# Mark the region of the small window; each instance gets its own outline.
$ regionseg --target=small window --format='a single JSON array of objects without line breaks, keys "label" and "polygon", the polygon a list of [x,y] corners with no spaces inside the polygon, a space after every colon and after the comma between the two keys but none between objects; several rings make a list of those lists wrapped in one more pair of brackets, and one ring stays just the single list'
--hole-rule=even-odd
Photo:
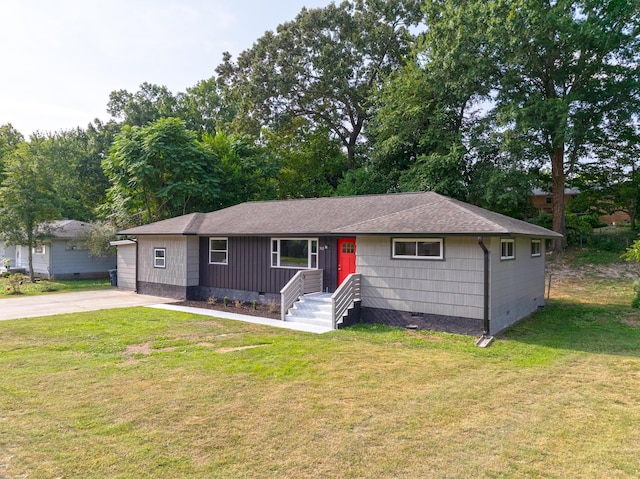
[{"label": "small window", "polygon": [[537,239],[532,239],[531,242],[531,256],[533,257],[537,257],[541,256],[541,240]]},{"label": "small window", "polygon": [[392,252],[392,257],[400,259],[443,259],[443,239],[422,238],[420,239],[393,239]]},{"label": "small window", "polygon": [[227,238],[210,238],[210,251],[209,264],[228,264],[228,242]]},{"label": "small window", "polygon": [[154,251],[154,268],[165,268],[166,266],[166,249],[164,248],[155,248]]},{"label": "small window", "polygon": [[318,243],[317,239],[272,239],[271,256],[271,263],[272,267],[292,268],[301,269],[317,269]]},{"label": "small window", "polygon": [[45,254],[45,246],[43,245],[38,245],[33,248],[33,254],[36,254],[41,255]]},{"label": "small window", "polygon": [[501,239],[501,260],[515,259],[515,239]]},{"label": "small window", "polygon": [[352,254],[355,253],[355,243],[351,242],[346,242],[342,243],[342,253],[348,254]]}]

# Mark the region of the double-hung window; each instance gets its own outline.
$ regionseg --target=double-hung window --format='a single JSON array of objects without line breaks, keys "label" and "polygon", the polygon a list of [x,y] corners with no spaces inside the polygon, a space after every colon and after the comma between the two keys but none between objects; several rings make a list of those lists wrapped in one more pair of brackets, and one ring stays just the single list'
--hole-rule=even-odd
[{"label": "double-hung window", "polygon": [[166,249],[164,248],[154,248],[154,268],[166,268]]},{"label": "double-hung window", "polygon": [[515,239],[501,239],[501,260],[510,260],[515,259]]},{"label": "double-hung window", "polygon": [[293,239],[285,238],[271,240],[271,266],[274,267],[304,269],[316,269],[318,266],[318,240],[310,238],[297,238]]},{"label": "double-hung window", "polygon": [[209,264],[228,264],[228,238],[209,238]]},{"label": "double-hung window", "polygon": [[394,238],[392,241],[392,257],[395,259],[425,259],[440,260],[444,259],[443,242],[443,238]]},{"label": "double-hung window", "polygon": [[541,240],[539,239],[532,239],[531,242],[531,256],[533,257],[537,257],[541,256]]}]

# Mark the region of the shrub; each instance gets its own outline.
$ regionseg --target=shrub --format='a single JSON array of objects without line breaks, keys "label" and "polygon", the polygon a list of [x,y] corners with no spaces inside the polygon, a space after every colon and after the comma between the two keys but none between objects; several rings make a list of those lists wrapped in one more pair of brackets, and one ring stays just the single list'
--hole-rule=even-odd
[{"label": "shrub", "polygon": [[640,280],[636,280],[633,284],[633,288],[636,293],[636,297],[633,300],[631,306],[636,309],[640,309]]},{"label": "shrub", "polygon": [[23,283],[24,279],[24,275],[20,273],[12,273],[8,278],[10,286],[12,290],[12,294],[21,294],[20,287]]}]

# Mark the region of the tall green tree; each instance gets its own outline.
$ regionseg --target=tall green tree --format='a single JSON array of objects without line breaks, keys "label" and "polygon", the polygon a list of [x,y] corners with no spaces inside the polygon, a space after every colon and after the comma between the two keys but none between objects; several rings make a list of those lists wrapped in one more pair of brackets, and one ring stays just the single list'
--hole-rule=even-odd
[{"label": "tall green tree", "polygon": [[335,139],[327,129],[315,128],[302,118],[296,118],[287,126],[274,131],[266,130],[263,136],[266,147],[278,160],[279,169],[276,180],[277,197],[281,199],[303,197],[324,197],[334,195],[346,169],[347,159],[339,140]]},{"label": "tall green tree", "polygon": [[18,131],[9,123],[0,126],[0,183],[4,176],[4,157],[15,151],[20,144],[25,141],[23,135]]},{"label": "tall green tree", "polygon": [[[618,111],[638,103],[638,61],[640,57],[640,3],[633,1],[590,0],[552,2],[536,0],[522,0],[518,2],[499,1],[497,6],[506,20],[491,30],[490,40],[495,46],[495,58],[500,70],[496,112],[503,126],[527,135],[527,140],[538,144],[543,148],[551,165],[553,230],[565,234],[565,185],[567,176],[573,172],[580,159],[586,157],[595,145],[608,141],[602,126]],[[556,250],[562,249],[562,241],[556,243]]]},{"label": "tall green tree", "polygon": [[218,131],[227,130],[235,115],[235,109],[233,105],[228,105],[222,95],[216,78],[212,77],[208,79],[199,81],[195,86],[187,88],[185,93],[181,92],[176,95],[176,107],[173,116],[181,118],[188,129],[197,132],[200,139],[204,134],[215,135]]},{"label": "tall green tree", "polygon": [[416,24],[421,16],[418,0],[355,0],[316,9],[303,9],[293,21],[280,25],[275,32],[268,32],[256,41],[252,48],[241,53],[235,63],[227,53],[223,62],[217,69],[218,78],[238,106],[239,120],[257,133],[261,124],[274,130],[294,118],[302,118],[324,130],[329,130],[341,143],[347,154],[346,168],[354,168],[357,149],[370,114],[367,103],[381,78],[398,67],[409,50],[414,38],[409,28]]},{"label": "tall green tree", "polygon": [[103,168],[111,183],[103,212],[117,224],[138,224],[151,222],[196,211],[208,211],[220,197],[220,164],[213,154],[198,142],[196,133],[186,129],[184,122],[176,118],[158,119],[146,126],[125,126],[116,138],[109,156],[103,162]]},{"label": "tall green tree", "polygon": [[268,150],[247,136],[228,135],[220,130],[216,135],[205,134],[202,141],[202,145],[217,161],[219,165],[221,178],[224,178],[224,186],[215,200],[211,205],[210,209],[219,209],[248,201],[274,199],[276,194],[276,179],[279,168],[277,160]]},{"label": "tall green tree", "polygon": [[60,213],[59,202],[59,194],[50,179],[54,172],[55,167],[49,159],[38,152],[37,147],[23,141],[15,150],[5,157],[5,177],[0,186],[0,238],[9,244],[27,246],[28,252],[29,275],[32,282],[34,278],[32,252],[35,247],[42,244],[49,238],[50,232],[47,226],[48,222],[59,218]]},{"label": "tall green tree", "polygon": [[114,132],[116,127],[114,123],[103,124],[96,120],[96,124],[90,124],[87,130],[79,128],[54,132],[43,134],[37,133],[31,136],[30,141],[32,148],[37,149],[39,155],[46,157],[53,166],[49,180],[60,193],[61,216],[86,221],[92,221],[96,219],[98,206],[104,201],[109,183],[101,167],[102,159],[114,137]]},{"label": "tall green tree", "polygon": [[110,93],[107,111],[114,119],[122,121],[125,124],[131,126],[144,126],[162,118],[174,117],[177,105],[177,99],[167,87],[144,82],[140,86],[139,90],[134,93],[129,92],[126,90],[118,90]]},{"label": "tall green tree", "polygon": [[429,30],[423,51],[430,69],[443,72],[454,72],[460,89],[473,97],[488,97],[497,129],[511,142],[519,141],[521,151],[529,148],[543,152],[551,168],[553,196],[553,229],[564,234],[564,189],[567,176],[571,174],[580,159],[586,157],[595,146],[608,140],[602,127],[608,120],[620,116],[617,112],[635,108],[638,99],[639,5],[637,1],[583,0],[576,1],[560,0],[507,0],[469,1],[435,0],[426,4],[425,11]]},{"label": "tall green tree", "polygon": [[464,200],[466,195],[468,161],[463,140],[466,109],[470,102],[467,94],[457,98],[455,91],[430,70],[419,64],[419,60],[415,58],[389,78],[375,97],[375,114],[369,130],[372,147],[370,169],[383,179],[387,191],[402,191],[431,190]]}]

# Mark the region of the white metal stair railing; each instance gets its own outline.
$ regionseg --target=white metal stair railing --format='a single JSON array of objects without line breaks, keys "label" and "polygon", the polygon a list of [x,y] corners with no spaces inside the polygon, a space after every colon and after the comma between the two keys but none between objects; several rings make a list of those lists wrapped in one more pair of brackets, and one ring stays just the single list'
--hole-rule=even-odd
[{"label": "white metal stair railing", "polygon": [[285,320],[288,311],[299,298],[306,294],[322,291],[323,283],[323,270],[302,270],[297,272],[295,276],[281,289],[281,320]]},{"label": "white metal stair railing", "polygon": [[355,302],[361,300],[361,275],[357,273],[352,273],[347,277],[333,294],[331,297],[332,305],[332,317],[333,329],[337,329],[338,325],[342,322],[344,317]]}]

